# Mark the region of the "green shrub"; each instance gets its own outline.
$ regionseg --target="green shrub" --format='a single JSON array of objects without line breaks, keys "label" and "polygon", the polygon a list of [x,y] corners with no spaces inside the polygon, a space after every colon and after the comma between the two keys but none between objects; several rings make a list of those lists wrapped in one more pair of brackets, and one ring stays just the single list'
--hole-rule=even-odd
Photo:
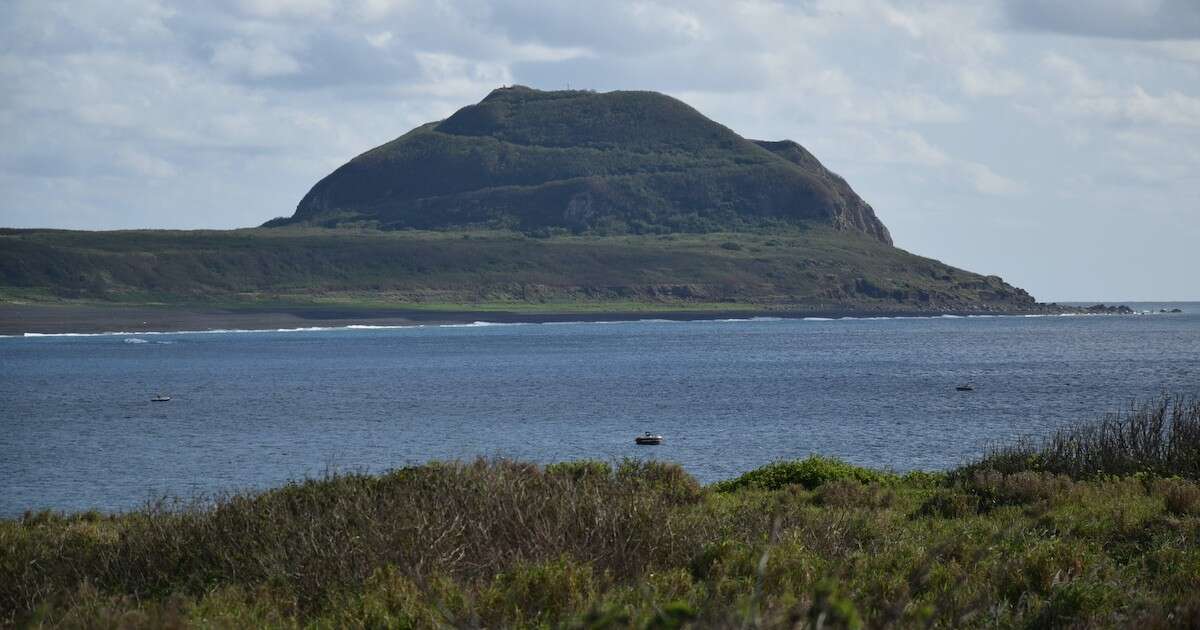
[{"label": "green shrub", "polygon": [[813,604],[809,613],[809,620],[813,627],[844,628],[848,630],[856,630],[863,627],[861,617],[853,602],[841,595],[836,584],[830,581],[819,583],[813,594]]},{"label": "green shrub", "polygon": [[980,506],[985,509],[1005,505],[1026,505],[1041,501],[1053,502],[1069,496],[1074,484],[1070,478],[1064,475],[1026,471],[1006,475],[992,470],[977,471],[964,485],[965,490],[978,498]]},{"label": "green shrub", "polygon": [[698,617],[695,610],[685,602],[671,602],[661,608],[646,625],[647,630],[675,630],[684,626]]},{"label": "green shrub", "polygon": [[523,564],[496,576],[489,587],[481,594],[478,603],[481,618],[486,627],[557,626],[577,610],[590,608],[597,598],[601,586],[591,567],[564,557],[540,564]]},{"label": "green shrub", "polygon": [[615,474],[617,482],[636,487],[645,487],[653,491],[660,499],[673,505],[694,503],[702,498],[705,489],[678,464],[646,460],[625,459],[617,467]]},{"label": "green shrub", "polygon": [[548,476],[559,476],[578,481],[584,479],[605,479],[611,477],[613,472],[611,466],[606,462],[595,460],[580,460],[555,463],[545,466],[544,471]]},{"label": "green shrub", "polygon": [[1163,498],[1167,512],[1173,515],[1180,516],[1200,515],[1200,487],[1197,483],[1178,479],[1164,479],[1156,481],[1153,487],[1153,493]]},{"label": "green shrub", "polygon": [[944,485],[949,481],[949,474],[941,471],[930,471],[914,470],[906,473],[901,476],[901,481],[905,486],[921,488],[933,488]]},{"label": "green shrub", "polygon": [[1047,629],[1091,625],[1085,623],[1093,614],[1104,606],[1110,594],[1100,585],[1082,580],[1075,580],[1052,589],[1048,599],[1031,621],[1028,627],[1038,629],[1043,628]]},{"label": "green shrub", "polygon": [[[119,516],[45,513],[0,522],[0,627],[557,627],[588,628],[761,627],[1187,627],[1200,617],[1194,596],[1198,552],[1194,534],[1198,484],[1187,480],[1138,477],[1076,482],[1051,473],[985,471],[951,485],[915,474],[904,479],[831,460],[814,458],[753,471],[734,492],[703,490],[676,465],[653,462],[534,464],[504,460],[428,464],[377,476],[348,475],[285,485],[274,490],[223,497],[204,504],[161,504]],[[1019,509],[975,509],[981,501]]]},{"label": "green shrub", "polygon": [[262,493],[227,496],[209,504],[156,506],[111,520],[39,514],[24,522],[0,522],[0,623],[32,614],[32,606],[52,593],[72,592],[84,578],[103,592],[126,593],[138,600],[176,592],[199,595],[218,582],[252,590],[271,583],[289,592],[299,615],[321,615],[336,594],[359,587],[374,570],[388,565],[399,567],[412,579],[443,571],[461,580],[497,575],[518,560],[532,564],[568,556],[620,577],[640,575],[650,564],[674,561],[695,545],[705,521],[674,515],[672,509],[700,501],[706,492],[676,464],[624,462],[618,475],[572,477],[562,471],[599,470],[595,465],[558,468],[559,473],[547,474],[536,465],[521,462],[481,460],[470,464],[435,463],[378,476],[346,475],[296,483]]},{"label": "green shrub", "polygon": [[815,501],[818,505],[843,508],[881,508],[891,506],[895,500],[895,496],[893,492],[877,483],[864,484],[855,480],[839,479],[822,484],[816,490]]},{"label": "green shrub", "polygon": [[916,513],[917,517],[950,518],[961,518],[976,513],[977,509],[977,499],[956,490],[944,489],[939,489],[922,502]]},{"label": "green shrub", "polygon": [[852,465],[837,459],[818,456],[811,456],[802,460],[776,462],[748,472],[734,479],[716,483],[713,487],[719,492],[730,492],[743,488],[753,488],[763,490],[775,490],[791,484],[798,484],[808,489],[813,489],[829,481],[842,480],[855,481],[861,483],[894,483],[898,478],[894,475]]},{"label": "green shrub", "polygon": [[[447,618],[450,609],[462,609],[462,604],[446,606],[443,599],[436,596],[436,589],[422,590],[413,580],[405,576],[396,566],[387,566],[376,570],[365,581],[361,588],[348,594],[335,608],[335,612],[325,619],[331,626],[371,628],[425,628],[449,625],[452,620]],[[426,581],[453,588],[453,583],[442,579],[432,578]]]}]

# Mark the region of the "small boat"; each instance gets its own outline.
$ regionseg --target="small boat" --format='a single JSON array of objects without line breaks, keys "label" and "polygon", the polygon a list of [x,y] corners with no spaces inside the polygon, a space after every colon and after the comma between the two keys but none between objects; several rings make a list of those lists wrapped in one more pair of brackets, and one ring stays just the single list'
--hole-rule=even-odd
[{"label": "small boat", "polygon": [[658,445],[662,443],[664,438],[660,435],[656,435],[646,431],[644,435],[635,437],[635,443],[639,445]]},{"label": "small boat", "polygon": [[166,402],[171,400],[170,396],[162,394],[158,394],[150,399],[153,402]]},{"label": "small boat", "polygon": [[954,388],[958,391],[974,391],[974,387],[970,384],[962,384],[958,385]]}]

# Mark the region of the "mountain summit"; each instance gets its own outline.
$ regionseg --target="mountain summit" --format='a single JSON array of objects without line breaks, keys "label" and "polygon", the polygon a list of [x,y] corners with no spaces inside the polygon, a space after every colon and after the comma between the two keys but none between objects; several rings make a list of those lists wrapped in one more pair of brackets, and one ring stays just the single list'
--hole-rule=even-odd
[{"label": "mountain summit", "polygon": [[751,228],[820,225],[861,233],[889,245],[891,237],[870,206],[798,143],[786,140],[776,142],[747,140],[676,99],[654,92],[541,91],[521,86],[496,89],[479,103],[465,107],[443,121],[425,124],[394,140],[358,156],[318,182],[300,202],[293,217],[274,220],[267,225],[303,223],[328,226],[365,224],[387,229],[506,228],[532,233],[572,232],[606,234],[739,231]]}]

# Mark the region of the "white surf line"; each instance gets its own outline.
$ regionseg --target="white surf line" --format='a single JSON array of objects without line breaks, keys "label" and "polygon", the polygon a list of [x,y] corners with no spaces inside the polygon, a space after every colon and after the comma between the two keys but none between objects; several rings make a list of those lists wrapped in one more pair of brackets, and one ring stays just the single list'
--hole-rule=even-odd
[{"label": "white surf line", "polygon": [[[1105,316],[1109,313],[1052,313],[1011,315],[997,314],[975,314],[961,315],[947,314],[925,315],[820,317],[789,317],[759,316],[747,318],[676,319],[649,318],[621,320],[589,320],[534,322],[498,322],[478,321],[467,323],[378,325],[364,324],[351,324],[343,326],[323,327],[319,326],[269,329],[221,329],[162,331],[109,331],[93,333],[66,332],[62,333],[48,333],[28,332],[12,335],[0,335],[0,338],[108,337],[131,337],[161,335],[228,334],[315,332],[353,330],[389,330],[435,328],[466,328],[543,325],[618,324],[653,323],[724,323],[800,321],[817,322],[913,320],[956,319],[1078,317]],[[1133,312],[1134,315],[1157,314],[1150,312]]]}]

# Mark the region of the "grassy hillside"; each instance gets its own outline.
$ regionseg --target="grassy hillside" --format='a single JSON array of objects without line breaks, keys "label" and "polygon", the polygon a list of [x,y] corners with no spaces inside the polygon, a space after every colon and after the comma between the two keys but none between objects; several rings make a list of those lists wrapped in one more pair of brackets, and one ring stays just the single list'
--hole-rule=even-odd
[{"label": "grassy hillside", "polygon": [[[555,230],[599,234],[653,234],[687,232],[718,232],[812,223],[863,234],[890,244],[888,232],[869,206],[845,183],[795,143],[760,143],[743,138],[676,99],[652,92],[540,91],[519,86],[495,90],[479,103],[465,107],[444,121],[426,124],[359,156],[317,183],[299,204],[293,217],[274,220],[267,225],[303,224],[324,226],[365,225],[387,229],[500,228],[540,234]],[[795,160],[796,149],[808,157]]]},{"label": "grassy hillside", "polygon": [[[594,628],[762,627],[766,628],[953,627],[1195,627],[1200,621],[1200,490],[1194,467],[1182,478],[1143,473],[1123,477],[1097,470],[1076,478],[1040,467],[1054,461],[1053,439],[1035,469],[994,470],[987,459],[951,474],[914,473],[902,476],[821,458],[779,463],[716,486],[702,487],[674,464],[577,462],[540,467],[513,461],[431,464],[376,476],[346,475],[187,506],[159,505],[124,515],[36,513],[0,524],[0,624],[25,623],[72,627],[561,627]],[[1200,453],[1200,405],[1163,405],[1180,452]],[[1077,441],[1095,461],[1121,462],[1139,453],[1100,439]],[[1116,422],[1116,430],[1131,436],[1163,407],[1154,405]]]},{"label": "grassy hillside", "polygon": [[963,311],[968,312],[1027,311],[1041,309],[1028,295],[995,277],[980,276],[896,249],[872,238],[827,227],[766,233],[531,237],[513,232],[444,232],[301,229],[259,229],[200,232],[166,231],[86,232],[39,230],[0,230],[0,297],[8,301],[88,300],[130,303],[279,304],[332,304],[387,307],[570,310],[583,309],[616,310],[705,308],[849,312]]}]

